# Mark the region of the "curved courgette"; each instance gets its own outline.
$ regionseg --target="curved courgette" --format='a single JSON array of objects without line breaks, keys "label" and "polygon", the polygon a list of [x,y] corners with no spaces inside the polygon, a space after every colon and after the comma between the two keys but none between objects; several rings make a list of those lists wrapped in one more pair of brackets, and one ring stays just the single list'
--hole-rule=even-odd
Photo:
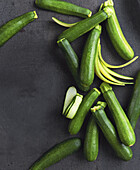
[{"label": "curved courgette", "polygon": [[68,139],[56,145],[49,150],[38,160],[31,166],[30,170],[45,170],[43,169],[47,168],[52,165],[58,162],[64,158],[79,150],[81,146],[81,140],[78,138],[70,138],[72,139]]},{"label": "curved courgette", "polygon": [[131,60],[134,56],[134,52],[132,48],[131,48],[123,34],[123,33],[118,20],[116,14],[114,7],[114,4],[112,0],[109,0],[104,3],[104,7],[109,7],[111,8],[113,12],[111,17],[106,20],[106,28],[111,41],[114,47],[118,53],[123,59],[127,60]]},{"label": "curved courgette", "polygon": [[24,27],[31,22],[37,18],[38,18],[37,13],[36,15],[36,11],[31,11],[33,12],[29,12],[22,15],[12,20],[11,20],[2,26],[0,28],[0,46],[4,45],[4,43],[5,43],[13,36],[18,32]]},{"label": "curved courgette", "polygon": [[83,84],[87,86],[89,86],[93,83],[94,77],[94,72],[95,58],[97,54],[98,50],[97,50],[99,38],[101,33],[101,26],[99,25],[97,25],[91,32],[89,35],[85,45],[81,61],[80,72],[80,78],[81,84]]},{"label": "curved courgette", "polygon": [[100,91],[99,93],[98,89],[94,88],[93,89],[89,91],[87,95],[83,98],[82,102],[77,112],[75,118],[70,121],[68,129],[71,135],[72,134],[77,134],[80,130],[82,126],[84,121],[87,114],[94,102],[98,97],[100,95]]},{"label": "curved courgette", "polygon": [[122,143],[128,146],[132,146],[135,142],[136,138],[135,139],[135,134],[131,125],[124,111],[115,95],[115,94],[112,89],[112,87],[108,84],[104,82],[103,82],[100,87],[101,90],[106,101],[111,112],[115,122],[120,139]]},{"label": "curved courgette", "polygon": [[87,127],[86,132],[84,143],[84,153],[85,157],[88,161],[92,161],[96,160],[97,156],[98,156],[99,140],[99,131],[94,117],[92,116],[94,115],[91,115],[89,120],[88,123]]},{"label": "curved courgette", "polygon": [[118,139],[117,133],[115,129],[115,128],[111,122],[108,118],[104,110],[104,106],[103,108],[102,103],[105,103],[103,102],[98,102],[96,106],[92,108],[91,109],[92,114],[96,120],[97,122],[97,123],[101,129],[105,137],[118,157],[126,161],[127,161],[131,159],[133,154],[131,149],[129,148],[131,147],[126,146],[120,142],[119,137]]},{"label": "curved courgette", "polygon": [[59,35],[58,40],[63,39],[61,38],[65,38],[70,42],[71,42],[78,38],[84,34],[91,30],[100,23],[107,19],[108,18],[112,15],[112,12],[110,8],[107,7],[93,15],[89,18],[87,18],[79,22],[75,25],[69,28],[63,32]]},{"label": "curved courgette", "polygon": [[134,87],[132,96],[128,109],[128,114],[127,114],[133,129],[135,129],[136,124],[138,119],[140,115],[140,70],[137,75]]},{"label": "curved courgette", "polygon": [[93,14],[92,13],[90,10],[79,6],[65,1],[59,0],[35,0],[35,4],[39,7],[45,9],[53,11],[64,14],[68,15],[72,15],[82,17],[84,18],[89,17]]}]

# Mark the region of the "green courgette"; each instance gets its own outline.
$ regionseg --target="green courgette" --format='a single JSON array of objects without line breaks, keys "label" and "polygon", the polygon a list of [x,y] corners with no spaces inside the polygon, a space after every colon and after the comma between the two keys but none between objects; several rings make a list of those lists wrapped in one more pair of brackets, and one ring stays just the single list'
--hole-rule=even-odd
[{"label": "green courgette", "polygon": [[93,115],[91,115],[89,120],[88,123],[87,127],[86,132],[84,143],[84,153],[85,157],[88,161],[92,161],[96,160],[97,156],[98,156],[99,140],[99,134],[98,127],[96,123],[95,118],[94,119]]},{"label": "green courgette", "polygon": [[114,47],[118,53],[123,59],[128,60],[132,59],[134,56],[134,52],[133,50],[128,43],[125,37],[124,36],[119,23],[118,21],[114,7],[114,4],[112,0],[107,0],[109,1],[104,2],[104,7],[107,8],[105,7],[109,7],[111,8],[113,12],[111,17],[106,20],[106,28],[111,41]]},{"label": "green courgette", "polygon": [[99,25],[97,25],[91,32],[89,35],[85,45],[81,61],[80,72],[80,78],[81,84],[83,84],[87,86],[89,86],[93,83],[94,77],[94,71],[95,59],[98,52],[97,50],[99,38],[101,33],[101,26]]},{"label": "green courgette", "polygon": [[140,115],[140,70],[137,75],[134,87],[132,96],[128,109],[128,114],[127,114],[133,129],[135,129],[136,124],[138,119]]},{"label": "green courgette", "polygon": [[118,157],[126,161],[130,160],[131,159],[133,154],[132,151],[129,146],[126,146],[120,142],[120,141],[114,126],[113,125],[106,115],[106,112],[105,114],[103,103],[105,102],[98,102],[96,106],[92,108],[91,109],[92,114],[96,120],[97,122],[97,123],[101,129],[105,137]]},{"label": "green courgette", "polygon": [[92,13],[90,10],[79,6],[65,1],[59,0],[35,0],[35,4],[39,7],[45,9],[53,11],[64,14],[68,15],[72,15],[82,17],[84,18],[89,17],[93,14]]},{"label": "green courgette", "polygon": [[70,70],[73,77],[79,89],[83,91],[88,91],[90,87],[91,86],[83,86],[80,81],[79,76],[79,60],[76,54],[71,45],[67,39],[64,38],[58,41],[57,42],[59,47],[61,48],[65,55],[64,54],[66,62],[68,67],[69,67],[69,71]]},{"label": "green courgette", "polygon": [[130,146],[134,145],[136,139],[135,138],[135,134],[131,125],[124,111],[115,95],[115,94],[112,89],[112,87],[108,84],[104,82],[103,82],[100,87],[101,90],[106,101],[111,112],[115,122],[120,139],[122,143],[128,146]]},{"label": "green courgette", "polygon": [[31,11],[33,12],[29,12],[22,15],[12,20],[11,20],[2,26],[0,28],[0,46],[4,45],[4,43],[5,43],[13,36],[18,32],[24,27],[31,22],[37,18],[38,18],[38,17],[35,11]]},{"label": "green courgette", "polygon": [[30,170],[45,170],[45,168],[47,168],[63,159],[64,158],[79,150],[81,146],[81,140],[78,138],[70,138],[72,139],[68,139],[56,145],[50,149],[38,160],[30,167]]},{"label": "green courgette", "polygon": [[75,25],[69,28],[63,32],[59,35],[58,40],[63,39],[61,38],[65,38],[70,42],[71,42],[78,38],[84,34],[91,30],[100,23],[107,19],[108,18],[112,15],[112,10],[108,7],[107,7],[93,15],[89,18],[87,18],[79,22]]},{"label": "green courgette", "polygon": [[100,91],[99,93],[98,89],[94,88],[93,89],[89,91],[87,95],[84,97],[82,102],[77,112],[75,118],[70,121],[68,129],[71,135],[72,134],[77,134],[80,130],[82,126],[84,121],[87,114],[94,102],[98,97],[100,95]]}]

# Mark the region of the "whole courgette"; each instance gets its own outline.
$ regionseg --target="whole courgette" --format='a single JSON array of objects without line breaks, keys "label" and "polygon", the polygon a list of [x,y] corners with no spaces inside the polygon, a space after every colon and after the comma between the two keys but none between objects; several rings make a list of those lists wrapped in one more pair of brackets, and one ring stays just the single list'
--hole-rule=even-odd
[{"label": "whole courgette", "polygon": [[98,156],[99,140],[99,132],[98,127],[96,123],[95,119],[93,115],[91,115],[89,120],[88,123],[87,127],[86,132],[84,143],[84,153],[85,157],[88,161],[92,161],[96,160],[97,156]]},{"label": "whole courgette", "polygon": [[118,157],[126,161],[130,160],[131,159],[133,154],[132,151],[129,146],[125,146],[125,145],[121,143],[117,135],[117,133],[113,125],[106,115],[105,111],[104,110],[104,102],[98,102],[96,106],[92,108],[91,109],[92,114],[96,120],[97,122],[97,123],[101,129],[105,137]]},{"label": "whole courgette", "polygon": [[132,59],[134,56],[134,52],[133,50],[128,43],[125,37],[124,36],[122,31],[118,20],[116,14],[114,7],[114,4],[112,0],[109,0],[104,3],[104,7],[108,7],[112,9],[113,13],[112,13],[111,17],[109,17],[106,21],[106,28],[111,41],[114,47],[118,53],[123,59],[128,60]]},{"label": "whole courgette", "polygon": [[139,71],[136,78],[135,85],[133,91],[132,97],[128,108],[128,117],[133,128],[134,130],[138,119],[140,115],[140,71]]},{"label": "whole courgette", "polygon": [[68,15],[72,15],[82,17],[84,18],[89,17],[93,14],[92,13],[90,10],[79,6],[65,1],[59,0],[35,0],[35,4],[39,7],[45,9],[53,11],[64,14]]},{"label": "whole courgette", "polygon": [[93,89],[88,92],[88,93],[83,99],[82,103],[81,103],[79,108],[74,118],[75,119],[73,119],[70,121],[68,129],[69,129],[70,134],[77,134],[80,130],[82,126],[84,121],[87,114],[94,102],[98,97],[100,95],[100,91],[97,90],[99,89],[94,88]]},{"label": "whole courgette", "polygon": [[135,142],[136,138],[135,139],[135,134],[131,125],[124,111],[115,95],[115,94],[112,89],[112,87],[108,84],[104,82],[103,82],[100,87],[101,90],[106,101],[111,112],[114,119],[119,136],[122,143],[128,146],[132,146]]},{"label": "whole courgette", "polygon": [[45,170],[45,168],[47,168],[52,165],[58,162],[64,158],[79,150],[81,146],[81,140],[78,138],[70,138],[72,139],[68,139],[56,145],[49,150],[38,160],[31,166],[30,170]]},{"label": "whole courgette", "polygon": [[81,61],[80,72],[80,78],[81,84],[88,86],[89,86],[93,83],[94,77],[94,72],[95,58],[97,54],[98,50],[97,52],[98,43],[101,32],[101,26],[99,25],[97,25],[91,32],[89,35],[85,45]]},{"label": "whole courgette", "polygon": [[89,18],[87,18],[79,22],[75,25],[69,28],[63,32],[59,35],[58,40],[63,39],[61,38],[65,38],[70,42],[71,42],[78,38],[84,34],[91,30],[100,23],[107,19],[108,18],[112,15],[112,10],[108,7],[107,7],[93,15]]},{"label": "whole courgette", "polygon": [[11,20],[2,26],[0,28],[0,46],[4,45],[4,43],[5,43],[13,36],[18,32],[24,27],[31,22],[37,18],[38,18],[37,13],[36,15],[36,11],[31,11],[33,12],[29,12],[22,15],[12,20]]}]

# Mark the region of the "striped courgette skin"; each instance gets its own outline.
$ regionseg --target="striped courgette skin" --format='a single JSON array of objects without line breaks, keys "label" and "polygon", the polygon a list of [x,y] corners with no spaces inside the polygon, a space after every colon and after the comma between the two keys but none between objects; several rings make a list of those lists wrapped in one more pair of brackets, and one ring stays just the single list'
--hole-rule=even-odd
[{"label": "striped courgette skin", "polygon": [[130,45],[128,43],[123,33],[118,20],[116,14],[115,10],[113,6],[114,5],[112,0],[111,1],[111,2],[108,6],[108,4],[104,7],[109,6],[112,10],[113,12],[111,17],[106,20],[106,28],[111,41],[114,47],[118,53],[123,59],[127,60],[131,60],[134,56],[134,52]]},{"label": "striped courgette skin", "polygon": [[140,115],[140,70],[137,75],[133,91],[132,97],[128,108],[128,112],[127,114],[131,124],[134,130],[138,119]]},{"label": "striped courgette skin", "polygon": [[93,83],[94,77],[94,72],[95,58],[97,54],[97,48],[99,39],[101,32],[101,26],[97,25],[99,26],[97,26],[93,29],[89,35],[85,45],[81,61],[80,72],[80,78],[81,84],[85,84],[83,85],[89,86]]},{"label": "striped courgette skin", "polygon": [[84,152],[85,158],[89,161],[93,161],[97,159],[99,147],[99,132],[98,127],[96,123],[95,119],[93,115],[91,115],[89,120],[88,123],[87,127],[86,132],[84,143]]},{"label": "striped courgette skin", "polygon": [[84,121],[87,114],[94,102],[98,97],[100,95],[100,91],[97,90],[99,89],[94,88],[92,89],[91,89],[85,97],[84,97],[82,102],[74,118],[74,119],[71,120],[69,124],[68,131],[69,129],[70,134],[77,134],[80,130],[82,126]]},{"label": "striped courgette skin", "polygon": [[96,120],[97,123],[101,129],[105,137],[118,157],[126,161],[130,160],[131,159],[133,155],[132,151],[129,146],[126,146],[120,142],[118,135],[117,137],[117,133],[115,129],[115,128],[111,122],[108,118],[105,112],[103,107],[99,108],[101,109],[95,111],[95,112],[91,110],[93,112],[92,114]]},{"label": "striped courgette skin", "polygon": [[63,159],[64,158],[79,150],[81,146],[81,139],[77,138],[72,138],[68,139],[56,145],[49,150],[38,160],[31,166],[29,170],[45,170],[45,168],[47,168]]},{"label": "striped courgette skin", "polygon": [[109,17],[107,13],[103,10],[100,11],[93,15],[89,18],[87,18],[79,22],[75,25],[69,28],[60,34],[58,38],[59,40],[63,38],[65,38],[70,42],[71,42],[78,38],[84,34],[91,30],[100,23],[107,19]]},{"label": "striped courgette skin", "polygon": [[106,101],[111,112],[114,119],[119,136],[122,143],[128,146],[130,146],[134,145],[135,141],[136,140],[134,131],[126,115],[117,98],[116,97],[115,93],[113,91],[111,86],[107,83],[103,82],[100,87],[101,90]]},{"label": "striped courgette skin", "polygon": [[37,18],[38,18],[38,17],[35,11],[31,11],[33,12],[29,12],[22,15],[12,20],[11,20],[2,26],[0,28],[0,46],[4,45],[8,40],[18,32],[24,27],[31,22]]},{"label": "striped courgette skin", "polygon": [[79,6],[65,1],[57,0],[36,0],[35,3],[38,7],[48,10],[54,11],[60,13],[68,15],[72,15],[77,16],[84,18],[90,17],[92,14],[92,12],[90,10]]}]

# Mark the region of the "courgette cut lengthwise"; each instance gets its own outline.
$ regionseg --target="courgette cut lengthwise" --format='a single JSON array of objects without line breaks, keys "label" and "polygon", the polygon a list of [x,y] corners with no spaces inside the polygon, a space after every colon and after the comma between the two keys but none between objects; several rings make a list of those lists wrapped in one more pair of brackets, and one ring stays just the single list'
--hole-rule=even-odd
[{"label": "courgette cut lengthwise", "polygon": [[68,15],[72,15],[81,17],[86,18],[91,16],[92,14],[92,12],[90,10],[79,6],[65,1],[59,0],[35,0],[35,4],[39,7],[44,9],[53,11],[64,14]]},{"label": "courgette cut lengthwise", "polygon": [[104,110],[105,104],[104,106],[104,102],[98,102],[97,105],[92,108],[91,109],[92,114],[94,117],[97,123],[101,129],[105,137],[118,157],[126,161],[130,160],[131,159],[133,154],[132,151],[129,146],[126,146],[120,142],[119,138],[115,129],[115,128],[111,122],[108,118]]},{"label": "courgette cut lengthwise", "polygon": [[75,25],[69,28],[63,32],[59,35],[58,40],[63,39],[61,38],[65,38],[70,42],[71,42],[78,38],[84,34],[91,30],[99,24],[108,18],[112,15],[112,10],[108,7],[107,7],[93,15],[89,18],[87,18],[79,22]]},{"label": "courgette cut lengthwise", "polygon": [[94,71],[95,59],[98,52],[97,47],[98,49],[98,43],[101,32],[101,26],[99,25],[97,25],[90,33],[86,42],[83,53],[81,61],[80,72],[80,78],[81,84],[83,84],[87,86],[89,86],[93,83],[94,77]]},{"label": "courgette cut lengthwise", "polygon": [[130,146],[134,145],[135,141],[136,140],[134,131],[126,115],[117,98],[116,97],[115,93],[113,92],[112,87],[108,84],[104,82],[103,82],[100,87],[101,90],[106,101],[111,112],[114,119],[119,136],[122,143],[128,146]]},{"label": "courgette cut lengthwise", "polygon": [[100,91],[98,89],[94,88],[93,89],[89,91],[87,95],[83,98],[82,102],[77,112],[75,118],[70,121],[68,129],[71,135],[72,133],[73,135],[78,133],[80,130],[82,126],[84,121],[87,114],[94,102],[98,97],[100,95]]},{"label": "courgette cut lengthwise", "polygon": [[123,59],[127,60],[131,60],[134,56],[134,52],[130,45],[128,43],[125,37],[124,36],[118,20],[116,14],[114,7],[114,4],[112,0],[107,0],[109,1],[105,1],[103,7],[109,7],[111,8],[113,12],[111,16],[112,17],[109,17],[106,21],[106,28],[111,41],[114,47],[118,53]]},{"label": "courgette cut lengthwise", "polygon": [[134,87],[132,96],[128,109],[128,114],[127,114],[133,129],[135,129],[136,124],[138,119],[140,115],[140,70],[137,75]]},{"label": "courgette cut lengthwise", "polygon": [[56,145],[49,150],[38,160],[31,166],[29,170],[45,170],[45,168],[47,168],[63,159],[64,158],[79,150],[81,146],[81,140],[78,138],[72,138],[68,139]]},{"label": "courgette cut lengthwise", "polygon": [[22,15],[12,20],[11,20],[2,26],[0,28],[0,46],[4,45],[8,40],[12,37],[24,27],[28,24],[39,17],[37,16],[36,11],[31,11],[33,12],[29,12]]}]

